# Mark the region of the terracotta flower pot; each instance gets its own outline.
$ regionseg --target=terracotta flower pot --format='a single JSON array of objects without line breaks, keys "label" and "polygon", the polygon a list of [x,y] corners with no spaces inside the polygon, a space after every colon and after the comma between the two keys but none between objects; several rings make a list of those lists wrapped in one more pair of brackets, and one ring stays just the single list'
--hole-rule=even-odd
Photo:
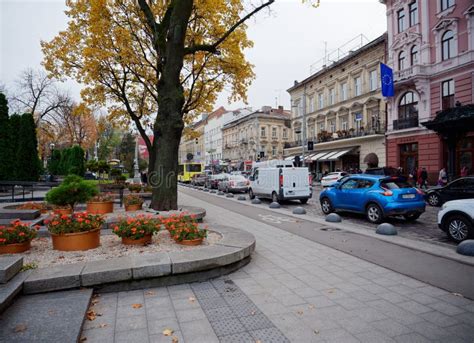
[{"label": "terracotta flower pot", "polygon": [[54,250],[67,251],[80,251],[92,249],[97,248],[100,244],[100,228],[98,228],[93,230],[84,232],[61,234],[59,235],[51,233],[52,241]]},{"label": "terracotta flower pot", "polygon": [[13,254],[25,252],[31,248],[31,240],[28,241],[20,243],[15,243],[11,244],[3,245],[0,246],[0,254]]},{"label": "terracotta flower pot", "polygon": [[125,209],[127,212],[132,211],[137,211],[142,210],[142,204],[135,204],[131,205],[125,205]]},{"label": "terracotta flower pot", "polygon": [[177,243],[182,245],[193,246],[201,245],[203,241],[203,238],[196,238],[198,239],[188,240],[180,240],[182,241],[175,240],[176,242]]},{"label": "terracotta flower pot", "polygon": [[113,201],[110,201],[106,202],[87,202],[87,212],[91,214],[101,214],[112,213],[113,211],[113,207],[114,203]]},{"label": "terracotta flower pot", "polygon": [[129,245],[145,245],[151,243],[152,239],[152,234],[146,234],[145,236],[139,239],[134,239],[126,237],[122,237],[122,244]]},{"label": "terracotta flower pot", "polygon": [[71,215],[73,212],[72,208],[57,208],[59,209],[54,209],[54,212],[59,214],[62,215]]}]

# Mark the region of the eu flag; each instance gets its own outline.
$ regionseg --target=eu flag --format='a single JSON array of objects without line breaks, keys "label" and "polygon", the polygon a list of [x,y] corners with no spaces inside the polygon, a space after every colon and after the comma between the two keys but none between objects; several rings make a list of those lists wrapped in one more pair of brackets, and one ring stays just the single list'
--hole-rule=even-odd
[{"label": "eu flag", "polygon": [[381,71],[381,81],[382,95],[385,97],[393,97],[394,95],[393,73],[393,70],[385,64],[381,63],[380,65]]}]

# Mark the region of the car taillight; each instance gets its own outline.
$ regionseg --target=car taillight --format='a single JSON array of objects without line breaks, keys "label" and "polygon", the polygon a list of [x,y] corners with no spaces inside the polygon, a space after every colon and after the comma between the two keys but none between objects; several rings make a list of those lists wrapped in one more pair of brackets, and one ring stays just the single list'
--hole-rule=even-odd
[{"label": "car taillight", "polygon": [[424,195],[424,193],[421,189],[415,188],[418,194],[423,195]]},{"label": "car taillight", "polygon": [[309,175],[309,183],[311,186],[312,182],[312,175]]},{"label": "car taillight", "polygon": [[279,179],[279,183],[280,187],[283,187],[283,175],[280,175]]},{"label": "car taillight", "polygon": [[382,195],[387,196],[392,196],[393,194],[393,192],[387,189],[383,188],[382,187],[383,192],[381,192]]}]

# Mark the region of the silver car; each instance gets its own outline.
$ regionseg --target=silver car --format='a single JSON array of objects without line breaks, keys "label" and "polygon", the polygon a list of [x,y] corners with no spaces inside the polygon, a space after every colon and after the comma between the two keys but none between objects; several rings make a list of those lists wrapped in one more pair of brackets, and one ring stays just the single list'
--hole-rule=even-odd
[{"label": "silver car", "polygon": [[228,175],[227,177],[220,182],[218,186],[219,190],[221,190],[225,192],[247,192],[249,187],[249,180],[247,180],[244,176],[240,175]]}]

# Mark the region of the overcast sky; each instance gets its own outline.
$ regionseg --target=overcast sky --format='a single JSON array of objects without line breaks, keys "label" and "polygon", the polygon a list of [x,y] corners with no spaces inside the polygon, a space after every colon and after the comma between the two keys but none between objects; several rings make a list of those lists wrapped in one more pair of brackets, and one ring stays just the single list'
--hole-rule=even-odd
[{"label": "overcast sky", "polygon": [[[329,52],[339,47],[362,33],[369,41],[386,32],[385,5],[380,4],[379,0],[321,0],[321,6],[315,9],[301,4],[301,0],[276,0],[271,13],[262,13],[249,23],[248,35],[254,42],[254,48],[246,52],[247,58],[255,67],[256,78],[248,92],[248,103],[255,109],[265,105],[283,105],[286,109],[290,108],[289,94],[285,91],[293,84],[294,80],[300,80],[310,75],[310,65],[324,57],[325,41]],[[0,82],[10,88],[20,72],[26,68],[39,68],[42,57],[39,40],[50,40],[61,30],[66,28],[67,18],[64,13],[65,7],[63,0],[52,0],[48,1],[36,0],[25,1],[19,0],[0,0]],[[222,94],[216,104],[216,108],[222,105],[229,109],[239,108],[243,103],[227,104],[227,94]],[[63,85],[79,100],[80,86],[71,81]]]}]

